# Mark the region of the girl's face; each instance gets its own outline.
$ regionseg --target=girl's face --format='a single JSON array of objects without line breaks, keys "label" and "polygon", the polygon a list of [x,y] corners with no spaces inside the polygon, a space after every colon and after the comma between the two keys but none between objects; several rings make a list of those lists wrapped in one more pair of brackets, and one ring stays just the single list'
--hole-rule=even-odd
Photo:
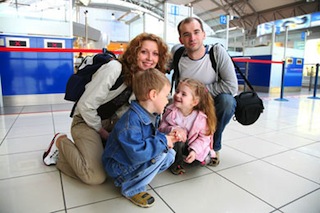
[{"label": "girl's face", "polygon": [[174,103],[177,108],[178,108],[185,114],[191,113],[191,112],[193,109],[198,103],[198,99],[195,98],[192,91],[189,86],[188,86],[184,83],[179,83],[178,87],[175,92],[174,97]]},{"label": "girl's face", "polygon": [[159,49],[157,43],[154,41],[148,40],[146,40],[142,42],[142,45],[137,57],[137,63],[140,70],[141,71],[147,70],[147,69],[151,68],[155,68],[159,60]]}]

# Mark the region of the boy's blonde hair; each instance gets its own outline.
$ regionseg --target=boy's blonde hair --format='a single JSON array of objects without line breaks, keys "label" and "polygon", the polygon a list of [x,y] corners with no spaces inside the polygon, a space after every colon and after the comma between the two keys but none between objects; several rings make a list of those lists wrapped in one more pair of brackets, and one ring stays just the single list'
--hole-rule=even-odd
[{"label": "boy's blonde hair", "polygon": [[210,93],[204,84],[197,80],[188,78],[185,78],[178,83],[180,84],[184,84],[189,87],[192,91],[193,98],[198,99],[199,103],[195,106],[194,105],[194,110],[198,110],[201,111],[207,115],[207,120],[208,130],[207,134],[210,135],[214,133],[216,129],[217,120],[216,115],[214,103],[214,101]]},{"label": "boy's blonde hair", "polygon": [[165,74],[159,71],[159,70],[155,68],[151,68],[149,69],[144,71],[140,71],[135,74],[134,76],[132,88],[137,100],[140,101],[145,101],[149,99],[148,95],[150,91],[154,89],[158,92],[162,90],[165,85],[167,85],[171,86],[169,79],[165,76]]}]

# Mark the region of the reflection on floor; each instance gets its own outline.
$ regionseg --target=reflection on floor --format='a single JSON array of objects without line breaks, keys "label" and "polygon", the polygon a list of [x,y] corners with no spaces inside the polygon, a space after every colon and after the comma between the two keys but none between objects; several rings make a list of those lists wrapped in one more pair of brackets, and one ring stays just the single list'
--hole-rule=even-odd
[{"label": "reflection on floor", "polygon": [[277,95],[259,94],[264,100],[265,110],[258,121],[250,126],[243,126],[232,120],[224,132],[223,147],[220,153],[221,159],[220,165],[216,167],[196,167],[188,168],[186,174],[179,176],[174,176],[168,171],[158,175],[149,186],[149,191],[156,199],[155,205],[148,209],[142,209],[134,205],[121,196],[118,189],[114,187],[110,178],[104,184],[96,186],[89,186],[66,176],[60,173],[54,166],[48,167],[42,163],[42,153],[47,147],[55,132],[65,132],[70,136],[70,121],[69,114],[72,104],[65,104],[1,108],[0,123],[0,208],[2,213],[69,212],[83,213],[116,212],[174,212],[241,212],[248,213],[275,212],[320,213],[320,100],[308,98],[313,94],[307,91],[303,92],[285,94],[286,101],[276,101]]}]

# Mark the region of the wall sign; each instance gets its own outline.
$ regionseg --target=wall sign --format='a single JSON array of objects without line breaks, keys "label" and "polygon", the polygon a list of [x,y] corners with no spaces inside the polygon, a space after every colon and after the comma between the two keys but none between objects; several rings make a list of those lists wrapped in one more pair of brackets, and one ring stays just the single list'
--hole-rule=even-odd
[{"label": "wall sign", "polygon": [[65,41],[63,40],[46,39],[44,39],[44,40],[44,48],[65,48]]},{"label": "wall sign", "polygon": [[17,47],[21,48],[22,47],[26,47],[26,48],[30,47],[30,43],[28,38],[11,37],[7,37],[5,38],[6,40],[6,47]]}]

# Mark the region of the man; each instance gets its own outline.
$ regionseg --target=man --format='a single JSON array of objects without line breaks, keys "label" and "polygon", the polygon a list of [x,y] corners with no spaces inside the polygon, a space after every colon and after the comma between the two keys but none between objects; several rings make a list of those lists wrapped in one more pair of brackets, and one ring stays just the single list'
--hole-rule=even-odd
[{"label": "man", "polygon": [[[224,47],[219,44],[212,46],[202,44],[206,37],[201,20],[194,17],[188,17],[180,22],[178,25],[179,39],[180,43],[184,45],[185,50],[178,63],[179,73],[179,79],[190,78],[196,79],[204,83],[214,98],[216,113],[218,121],[216,131],[214,135],[214,143],[213,148],[217,155],[217,158],[213,166],[217,166],[220,162],[219,155],[219,151],[221,148],[222,133],[228,123],[234,114],[236,105],[236,102],[234,98],[238,90],[238,83],[234,67],[230,57]],[[216,64],[216,70],[213,69],[209,54],[210,48],[214,48],[213,51]]]}]

